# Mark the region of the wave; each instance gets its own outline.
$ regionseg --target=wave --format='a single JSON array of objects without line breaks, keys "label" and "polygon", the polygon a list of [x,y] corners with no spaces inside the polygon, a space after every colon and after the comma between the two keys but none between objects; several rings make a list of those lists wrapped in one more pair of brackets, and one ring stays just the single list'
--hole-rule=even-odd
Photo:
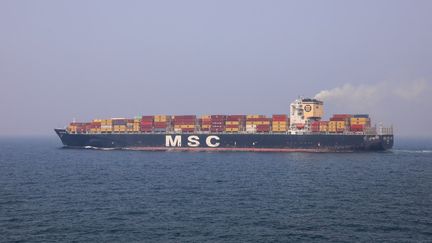
[{"label": "wave", "polygon": [[101,150],[105,151],[116,150],[116,148],[106,148],[96,147],[90,146],[86,146],[83,148],[88,149]]},{"label": "wave", "polygon": [[432,150],[414,150],[398,149],[395,149],[391,150],[392,152],[401,153],[432,153]]}]

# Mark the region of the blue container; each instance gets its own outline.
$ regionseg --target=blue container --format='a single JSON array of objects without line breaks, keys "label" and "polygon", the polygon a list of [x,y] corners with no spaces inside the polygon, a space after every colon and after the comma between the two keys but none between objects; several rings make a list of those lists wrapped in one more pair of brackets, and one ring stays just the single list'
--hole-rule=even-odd
[{"label": "blue container", "polygon": [[356,114],[352,116],[355,118],[369,118],[369,115],[367,114]]}]

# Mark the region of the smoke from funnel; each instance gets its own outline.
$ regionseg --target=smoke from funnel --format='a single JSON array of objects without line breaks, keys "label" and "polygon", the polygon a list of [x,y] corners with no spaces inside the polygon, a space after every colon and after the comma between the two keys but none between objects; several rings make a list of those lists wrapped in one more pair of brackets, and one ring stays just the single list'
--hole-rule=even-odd
[{"label": "smoke from funnel", "polygon": [[353,102],[357,103],[360,102],[364,104],[374,104],[384,99],[392,98],[408,100],[411,100],[416,98],[430,88],[428,83],[424,80],[410,82],[393,84],[385,82],[369,85],[359,85],[345,84],[339,87],[327,90],[323,90],[316,94],[315,98],[319,100],[328,101],[339,100],[345,102]]},{"label": "smoke from funnel", "polygon": [[[367,85],[361,85],[345,84],[341,86],[321,91],[316,94],[314,98],[326,102],[326,114],[329,116],[336,113],[365,114],[370,114],[374,122],[382,122],[385,124],[394,124],[397,133],[408,134],[417,127],[426,127],[432,124],[432,116],[424,112],[429,109],[429,105],[432,104],[432,96],[428,95],[432,92],[432,83],[425,80],[416,80],[418,81],[396,82],[384,82]],[[414,119],[417,119],[414,126],[412,125]]]}]

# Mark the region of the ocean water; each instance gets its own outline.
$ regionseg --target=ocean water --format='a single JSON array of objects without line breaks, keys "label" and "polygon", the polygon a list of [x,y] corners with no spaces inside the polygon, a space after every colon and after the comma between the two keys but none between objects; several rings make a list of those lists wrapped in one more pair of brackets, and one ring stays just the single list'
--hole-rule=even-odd
[{"label": "ocean water", "polygon": [[333,242],[372,241],[422,242],[432,241],[432,141],[414,139],[398,140],[394,150],[388,152],[315,154],[311,153],[180,152],[111,151],[63,149],[57,138],[0,138],[0,242],[49,242],[53,241],[128,242],[250,242],[329,241]]}]

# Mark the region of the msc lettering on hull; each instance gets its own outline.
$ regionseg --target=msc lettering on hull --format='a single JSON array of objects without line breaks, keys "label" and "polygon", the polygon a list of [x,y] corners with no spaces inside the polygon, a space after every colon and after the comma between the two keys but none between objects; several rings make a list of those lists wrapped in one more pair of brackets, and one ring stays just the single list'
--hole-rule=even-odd
[{"label": "msc lettering on hull", "polygon": [[[176,135],[174,136],[170,135],[166,135],[165,144],[166,147],[182,147],[182,136],[180,135]],[[210,135],[212,136],[207,136],[205,140],[205,143],[207,147],[218,147],[220,144],[220,139],[218,136]],[[192,147],[199,147],[201,143],[200,144],[200,140],[199,136],[195,135],[191,135],[187,137],[187,146]]]}]

